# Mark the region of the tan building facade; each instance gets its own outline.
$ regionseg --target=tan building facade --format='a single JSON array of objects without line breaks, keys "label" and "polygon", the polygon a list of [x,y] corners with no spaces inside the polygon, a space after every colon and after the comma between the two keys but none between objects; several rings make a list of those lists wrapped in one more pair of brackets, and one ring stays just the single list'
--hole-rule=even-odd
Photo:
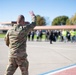
[{"label": "tan building facade", "polygon": [[[36,30],[63,30],[63,29],[67,30],[76,29],[76,25],[63,25],[61,26],[37,26],[33,29]],[[16,24],[16,21],[13,21],[9,22],[0,22],[1,25],[6,25],[2,27],[0,27],[0,30],[7,30],[11,28],[12,28],[13,24]],[[29,22],[25,22],[25,24],[29,24]]]}]

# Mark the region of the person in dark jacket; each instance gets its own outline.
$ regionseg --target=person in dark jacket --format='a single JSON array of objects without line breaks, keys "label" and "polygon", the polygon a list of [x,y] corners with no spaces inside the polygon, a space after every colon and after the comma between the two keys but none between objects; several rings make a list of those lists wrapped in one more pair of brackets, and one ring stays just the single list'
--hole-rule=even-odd
[{"label": "person in dark jacket", "polygon": [[52,44],[53,38],[53,32],[52,30],[49,37],[50,43],[51,44]]},{"label": "person in dark jacket", "polygon": [[50,43],[51,45],[53,41],[56,42],[56,40],[55,35],[53,31],[52,30],[49,37]]}]

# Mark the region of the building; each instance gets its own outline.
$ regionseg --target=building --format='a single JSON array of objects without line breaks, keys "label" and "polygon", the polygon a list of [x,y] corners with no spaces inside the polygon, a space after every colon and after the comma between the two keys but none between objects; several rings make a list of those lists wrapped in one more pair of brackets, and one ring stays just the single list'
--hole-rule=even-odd
[{"label": "building", "polygon": [[[11,29],[13,25],[17,23],[16,21],[12,21],[10,22],[0,22],[0,33],[6,33],[8,29]],[[29,22],[24,22],[27,24],[29,24]]]},{"label": "building", "polygon": [[[63,29],[67,30],[76,29],[76,25],[63,25],[61,26],[37,26],[33,29],[36,30],[63,30]],[[9,22],[4,22],[2,23],[1,21],[0,25],[1,23],[0,30],[1,31],[6,32],[9,28],[10,30],[15,23],[16,25],[16,21],[13,21]],[[27,24],[29,24],[29,22],[24,22]]]}]

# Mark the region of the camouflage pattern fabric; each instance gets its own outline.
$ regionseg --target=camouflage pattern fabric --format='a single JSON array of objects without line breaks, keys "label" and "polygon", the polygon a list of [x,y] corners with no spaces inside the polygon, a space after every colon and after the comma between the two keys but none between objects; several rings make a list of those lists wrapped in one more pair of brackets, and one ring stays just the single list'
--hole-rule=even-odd
[{"label": "camouflage pattern fabric", "polygon": [[10,58],[9,61],[9,66],[8,64],[7,69],[5,75],[13,75],[16,69],[19,67],[21,70],[22,75],[28,75],[28,64],[29,64],[26,58]]},{"label": "camouflage pattern fabric", "polygon": [[[7,47],[8,45],[10,49],[10,57],[15,57],[13,58],[20,57],[27,57],[26,50],[26,46],[27,36],[28,32],[32,30],[35,26],[36,24],[33,22],[32,24],[24,26],[20,25],[16,25],[10,30],[8,30],[8,31],[5,38],[6,43]],[[8,44],[7,45],[7,43],[8,43]]]},{"label": "camouflage pattern fabric", "polygon": [[31,24],[27,25],[22,25],[24,26],[20,25],[14,25],[14,27],[12,29],[8,30],[7,34],[6,32],[5,41],[7,46],[9,46],[10,50],[10,58],[8,66],[6,70],[6,71],[5,75],[13,75],[15,71],[17,68],[18,67],[20,67],[22,74],[23,75],[28,75],[28,62],[26,58],[27,58],[26,47],[27,36],[28,32],[32,31],[30,30],[34,30],[33,29],[36,25],[36,20],[34,17],[33,21],[34,20]]}]

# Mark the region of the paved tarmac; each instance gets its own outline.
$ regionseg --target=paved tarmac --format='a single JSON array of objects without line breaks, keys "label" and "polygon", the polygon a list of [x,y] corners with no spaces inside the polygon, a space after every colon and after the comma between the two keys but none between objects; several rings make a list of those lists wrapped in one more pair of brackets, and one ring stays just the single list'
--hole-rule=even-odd
[{"label": "paved tarmac", "polygon": [[[53,70],[63,67],[73,64],[75,64],[76,62],[76,43],[66,42],[68,43],[60,42],[53,42],[53,44],[51,44],[48,42],[43,42],[45,41],[39,42],[35,42],[37,41],[32,42],[28,42],[27,40],[27,51],[29,63],[29,75],[37,75]],[[9,48],[5,45],[5,43],[3,39],[0,39],[0,75],[4,75],[5,70],[8,63]],[[20,69],[18,68],[15,73],[14,75],[21,75]]]}]

